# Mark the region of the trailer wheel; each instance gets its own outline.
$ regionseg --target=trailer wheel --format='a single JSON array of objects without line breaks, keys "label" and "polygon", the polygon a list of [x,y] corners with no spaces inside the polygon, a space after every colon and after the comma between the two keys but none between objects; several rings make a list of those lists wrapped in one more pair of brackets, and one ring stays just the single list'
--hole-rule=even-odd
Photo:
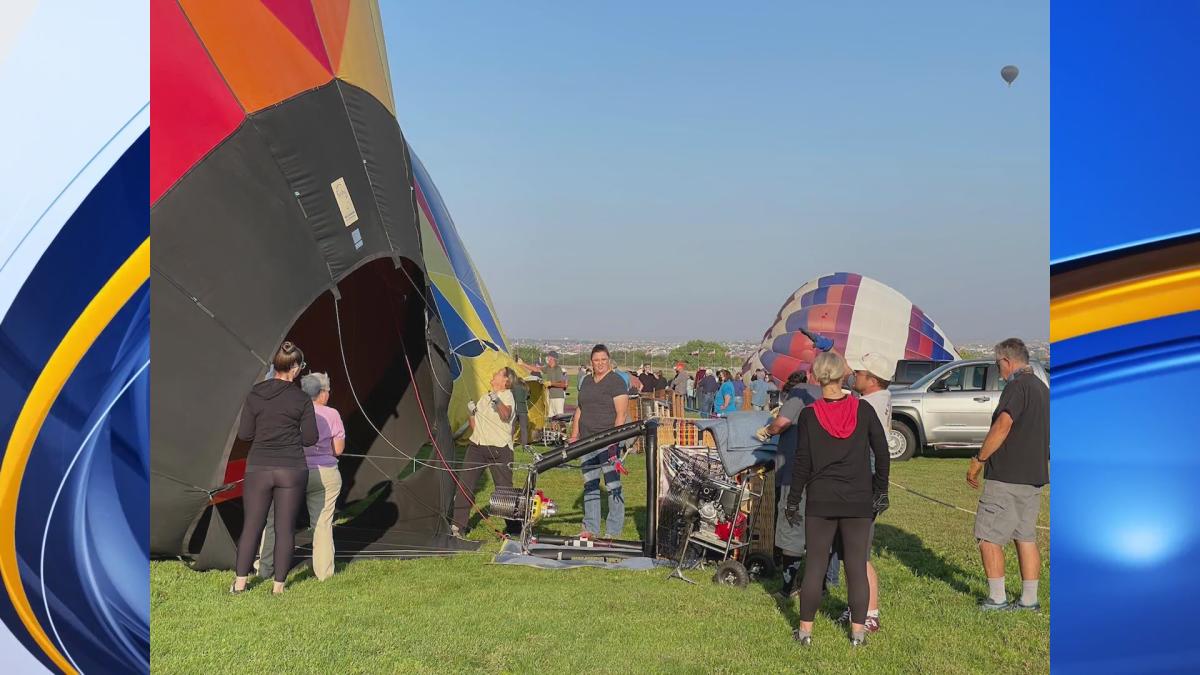
[{"label": "trailer wheel", "polygon": [[713,582],[720,585],[724,585],[733,586],[739,588],[745,588],[749,582],[749,575],[745,567],[739,562],[735,560],[726,560],[717,565],[713,578]]},{"label": "trailer wheel", "polygon": [[772,557],[764,553],[759,552],[749,554],[746,558],[744,563],[748,576],[751,581],[757,581],[770,578],[774,576],[776,572],[776,568]]}]

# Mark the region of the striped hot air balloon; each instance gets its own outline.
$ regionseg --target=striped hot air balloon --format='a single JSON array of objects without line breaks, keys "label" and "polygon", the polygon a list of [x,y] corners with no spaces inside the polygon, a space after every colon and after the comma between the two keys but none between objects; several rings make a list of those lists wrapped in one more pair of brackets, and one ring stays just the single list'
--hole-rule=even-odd
[{"label": "striped hot air balloon", "polygon": [[831,340],[833,350],[852,360],[870,352],[896,360],[911,359],[952,360],[958,358],[956,350],[941,328],[920,309],[899,292],[877,281],[858,274],[840,272],[819,277],[803,285],[789,297],[766,332],[759,348],[743,365],[743,374],[763,367],[775,380],[782,381],[798,370],[808,372],[819,349],[812,338]]}]

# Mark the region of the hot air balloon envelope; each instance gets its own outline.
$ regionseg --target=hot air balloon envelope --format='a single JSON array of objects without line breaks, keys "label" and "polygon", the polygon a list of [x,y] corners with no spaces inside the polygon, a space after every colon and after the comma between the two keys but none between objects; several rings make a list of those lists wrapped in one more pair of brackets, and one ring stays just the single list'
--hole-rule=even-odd
[{"label": "hot air balloon envelope", "polygon": [[956,350],[944,333],[922,310],[897,291],[875,280],[851,273],[835,273],[807,282],[788,298],[765,334],[758,350],[744,365],[743,373],[762,367],[777,380],[782,381],[798,370],[807,372],[820,350],[804,332],[832,340],[833,350],[853,360],[867,353],[876,353],[893,360],[908,359],[953,360],[959,358]]}]

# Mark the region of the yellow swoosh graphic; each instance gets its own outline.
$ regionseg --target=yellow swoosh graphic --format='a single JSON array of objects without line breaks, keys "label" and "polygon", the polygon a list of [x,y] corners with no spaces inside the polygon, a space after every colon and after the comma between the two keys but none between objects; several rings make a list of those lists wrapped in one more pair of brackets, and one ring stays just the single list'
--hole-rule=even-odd
[{"label": "yellow swoosh graphic", "polygon": [[109,279],[75,321],[51,356],[29,394],[15,425],[0,467],[0,574],[14,608],[29,633],[52,661],[67,675],[76,675],[76,671],[47,635],[32,610],[20,578],[15,542],[17,503],[22,478],[34,443],[56,398],[80,361],[100,334],[118,312],[149,279],[150,263],[150,245],[148,237]]},{"label": "yellow swoosh graphic", "polygon": [[1051,302],[1051,341],[1058,341],[1119,326],[1185,312],[1200,310],[1200,267],[1160,274],[1069,295]]}]

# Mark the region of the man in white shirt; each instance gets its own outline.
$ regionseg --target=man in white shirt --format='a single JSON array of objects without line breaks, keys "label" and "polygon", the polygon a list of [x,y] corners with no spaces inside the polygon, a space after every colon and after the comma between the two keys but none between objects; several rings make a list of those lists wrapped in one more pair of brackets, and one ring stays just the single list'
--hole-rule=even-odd
[{"label": "man in white shirt", "polygon": [[[876,353],[865,353],[860,359],[847,360],[854,373],[853,387],[863,400],[869,403],[875,411],[886,433],[891,431],[891,395],[888,387],[895,374],[896,361]],[[868,560],[867,567],[869,590],[868,616],[865,625],[868,631],[873,632],[878,631],[880,626],[879,595],[878,578],[873,564]],[[870,530],[872,542],[874,533],[874,522]],[[870,460],[874,471],[874,456]],[[849,620],[848,613],[845,620]]]}]

